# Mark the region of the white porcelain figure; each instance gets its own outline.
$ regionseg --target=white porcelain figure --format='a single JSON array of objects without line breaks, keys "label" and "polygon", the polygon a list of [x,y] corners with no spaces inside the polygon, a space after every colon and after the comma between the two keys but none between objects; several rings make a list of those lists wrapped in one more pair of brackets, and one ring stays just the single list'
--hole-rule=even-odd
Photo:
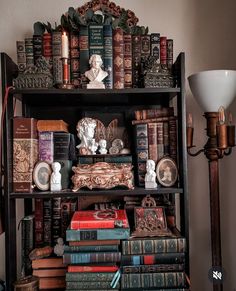
[{"label": "white porcelain figure", "polygon": [[52,171],[53,171],[50,178],[50,190],[53,191],[61,191],[62,187],[61,182],[61,172],[60,174],[61,164],[58,162],[53,162],[52,165]]},{"label": "white porcelain figure", "polygon": [[96,125],[96,120],[91,118],[86,117],[82,119],[77,123],[77,127],[76,128],[78,133],[77,135],[79,138],[81,142],[80,144],[76,146],[78,149],[83,148],[87,148],[85,149],[91,150],[91,148],[93,145],[94,141],[94,137]]},{"label": "white porcelain figure", "polygon": [[63,256],[64,252],[64,245],[65,247],[64,243],[63,238],[59,237],[57,240],[57,243],[54,247],[54,253],[58,256]]},{"label": "white porcelain figure", "polygon": [[106,150],[107,142],[105,139],[100,139],[98,145],[99,143],[99,153],[102,154],[107,154],[107,148]]},{"label": "white porcelain figure", "polygon": [[90,66],[91,66],[90,70],[89,70],[85,72],[85,76],[89,79],[90,83],[87,86],[87,88],[92,89],[101,88],[105,88],[105,86],[102,81],[103,81],[104,78],[107,77],[108,73],[101,68],[102,64],[103,64],[101,56],[96,54],[94,54],[90,57],[89,62]]},{"label": "white porcelain figure", "polygon": [[155,167],[155,162],[153,160],[149,159],[148,161],[147,159],[146,166],[145,183],[145,188],[148,189],[153,189],[157,188],[156,178]]}]

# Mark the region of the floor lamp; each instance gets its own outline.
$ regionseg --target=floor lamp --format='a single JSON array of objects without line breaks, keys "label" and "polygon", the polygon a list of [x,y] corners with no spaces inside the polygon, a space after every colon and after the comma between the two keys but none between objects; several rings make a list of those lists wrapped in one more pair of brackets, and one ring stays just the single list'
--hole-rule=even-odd
[{"label": "floor lamp", "polygon": [[225,118],[225,110],[233,100],[236,95],[236,71],[230,70],[211,70],[197,73],[188,77],[190,88],[196,100],[204,111],[204,115],[207,124],[206,131],[208,138],[207,142],[202,149],[199,150],[194,153],[192,152],[193,144],[193,129],[191,116],[187,118],[187,146],[188,154],[192,156],[197,156],[203,152],[208,160],[209,168],[210,211],[211,223],[211,239],[212,261],[212,268],[209,275],[212,279],[214,291],[223,291],[223,276],[221,250],[220,219],[219,184],[219,168],[218,161],[226,155],[230,154],[233,146],[235,145],[235,126],[231,124],[226,125]]}]

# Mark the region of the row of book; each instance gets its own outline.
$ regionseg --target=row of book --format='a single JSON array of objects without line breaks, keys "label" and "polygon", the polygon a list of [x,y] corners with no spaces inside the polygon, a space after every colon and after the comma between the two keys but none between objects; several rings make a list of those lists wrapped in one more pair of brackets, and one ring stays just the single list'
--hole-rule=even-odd
[{"label": "row of book", "polygon": [[[150,56],[155,57],[157,62],[171,68],[173,63],[173,40],[169,39],[165,36],[160,36],[160,33],[154,33],[142,35],[133,35],[125,33],[121,28],[112,29],[112,25],[94,24],[87,26],[80,26],[78,30],[69,32],[69,42],[70,52],[69,57],[71,82],[76,86],[84,86],[86,82],[84,74],[89,68],[89,57],[93,54],[98,54],[103,58],[104,70],[108,72],[108,76],[104,81],[105,87],[110,89],[114,88],[116,89],[138,87],[142,87],[143,62]],[[28,37],[21,41],[17,41],[17,57],[18,67],[20,71],[24,71],[24,69],[35,64],[40,57],[44,56],[52,66],[52,71],[55,85],[63,83],[62,48],[62,32],[58,31],[54,31],[51,33],[45,33],[42,35],[35,35]]]},{"label": "row of book", "polygon": [[162,157],[167,156],[173,159],[177,164],[177,119],[174,115],[174,111],[173,107],[166,107],[162,108],[150,109],[136,111],[135,113],[136,119],[132,121],[134,128],[135,145],[136,155],[136,164],[137,182],[139,186],[143,186],[146,172],[146,161],[149,159],[153,160],[156,164]]}]

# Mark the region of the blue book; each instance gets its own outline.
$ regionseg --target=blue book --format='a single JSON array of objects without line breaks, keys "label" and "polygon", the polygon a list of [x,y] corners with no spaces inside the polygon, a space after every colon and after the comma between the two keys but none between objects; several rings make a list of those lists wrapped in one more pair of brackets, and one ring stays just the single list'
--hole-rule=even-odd
[{"label": "blue book", "polygon": [[66,264],[78,264],[97,263],[113,263],[120,262],[121,258],[121,253],[119,252],[93,252],[89,253],[64,253],[63,256],[63,263]]},{"label": "blue book", "polygon": [[67,246],[67,244],[64,248],[64,252],[96,252],[103,251],[101,252],[108,251],[118,251],[118,245],[97,245],[79,246]]},{"label": "blue book", "polygon": [[111,229],[101,229],[77,230],[67,229],[66,232],[66,240],[69,241],[74,241],[93,240],[98,240],[127,239],[130,237],[130,229],[128,228],[115,228]]}]

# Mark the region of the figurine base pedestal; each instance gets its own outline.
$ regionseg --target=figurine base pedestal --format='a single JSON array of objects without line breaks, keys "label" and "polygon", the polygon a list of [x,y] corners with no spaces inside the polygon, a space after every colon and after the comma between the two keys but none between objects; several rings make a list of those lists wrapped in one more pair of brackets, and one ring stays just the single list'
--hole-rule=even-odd
[{"label": "figurine base pedestal", "polygon": [[58,87],[60,89],[73,89],[76,87],[72,84],[68,84],[70,83],[66,84],[59,84]]},{"label": "figurine base pedestal", "polygon": [[88,85],[87,83],[87,89],[105,89],[105,85],[101,82],[92,81],[92,83],[91,81]]}]

